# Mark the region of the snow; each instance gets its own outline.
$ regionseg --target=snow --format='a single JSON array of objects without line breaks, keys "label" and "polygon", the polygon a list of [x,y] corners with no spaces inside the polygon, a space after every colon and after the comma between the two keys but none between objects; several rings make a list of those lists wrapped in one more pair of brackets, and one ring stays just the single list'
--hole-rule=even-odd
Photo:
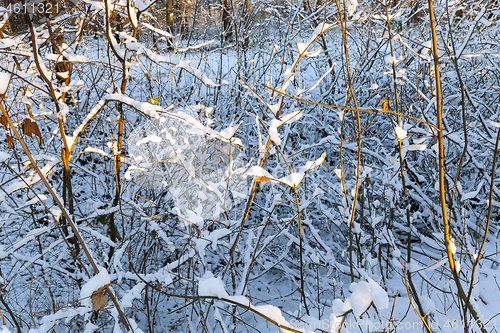
[{"label": "snow", "polygon": [[[284,124],[289,124],[295,122],[301,118],[303,113],[299,110],[292,112],[282,116],[278,119],[273,117],[268,123],[269,128],[268,128],[271,138],[275,144],[280,145],[281,141],[279,138],[279,134],[277,129]],[[278,110],[279,103],[274,105],[269,105],[269,106],[275,115]],[[275,143],[279,141],[280,143]]]},{"label": "snow", "polygon": [[147,57],[153,61],[160,63],[171,63],[177,67],[182,68],[196,77],[208,86],[219,86],[213,82],[208,76],[196,68],[192,67],[185,61],[176,57],[159,55],[160,54],[155,53],[149,49],[137,43],[138,47],[137,52],[139,54],[146,54]]},{"label": "snow", "polygon": [[308,44],[311,44],[315,39],[316,41],[317,37],[324,33],[326,31],[330,29],[335,26],[334,24],[330,24],[325,22],[322,22],[318,24],[313,32],[310,40]]},{"label": "snow", "polygon": [[386,291],[376,282],[372,279],[368,277],[367,279],[369,284],[370,291],[370,295],[375,306],[379,309],[385,309],[389,307],[389,299]]},{"label": "snow", "polygon": [[428,313],[429,312],[432,314],[436,308],[435,302],[431,299],[423,295],[420,296],[420,299],[424,313]]},{"label": "snow", "polygon": [[244,174],[245,176],[249,176],[253,177],[258,178],[275,179],[271,174],[261,167],[259,166],[251,166]]},{"label": "snow", "polygon": [[95,153],[99,154],[103,156],[109,156],[106,152],[101,149],[92,147],[88,147],[83,151],[88,152]]},{"label": "snow", "polygon": [[402,128],[403,127],[397,126],[395,129],[396,136],[399,141],[400,141],[404,140],[407,136],[407,131]]},{"label": "snow", "polygon": [[224,282],[219,277],[215,277],[210,271],[206,271],[203,276],[199,279],[198,292],[198,296],[207,296],[221,298],[226,298],[229,296],[225,290]]},{"label": "snow", "polygon": [[19,42],[15,40],[10,38],[2,38],[4,39],[0,39],[0,49],[12,47],[17,45],[18,43]]},{"label": "snow", "polygon": [[[120,46],[117,41],[113,32],[112,33],[111,25],[107,25],[107,34],[111,47],[116,54],[121,60],[125,60],[125,54],[124,50],[120,48]],[[111,11],[111,4],[110,0],[105,0],[107,3],[108,10]]]},{"label": "snow", "polygon": [[336,63],[335,63],[324,73],[316,83],[307,90],[309,92],[316,88],[323,80],[334,68],[336,65]]},{"label": "snow", "polygon": [[136,299],[141,299],[142,296],[142,292],[146,286],[146,284],[142,282],[140,282],[127,292],[125,292],[121,300],[120,304],[122,308],[128,308],[132,307],[133,301]]},{"label": "snow", "polygon": [[149,136],[139,140],[136,142],[136,146],[139,146],[145,144],[149,142],[161,142],[162,140],[162,138],[158,136],[154,135],[151,135]]},{"label": "snow", "polygon": [[457,273],[459,273],[461,269],[461,265],[460,261],[456,260],[455,261],[455,269]]},{"label": "snow", "polygon": [[339,299],[335,299],[332,303],[332,311],[335,316],[340,316],[344,315],[347,311],[351,310],[351,307],[349,298],[347,298],[345,302]]},{"label": "snow", "polygon": [[478,316],[482,323],[486,323],[488,321],[486,321],[484,316],[476,301],[472,296],[469,300],[472,307],[476,312]]},{"label": "snow", "polygon": [[11,333],[11,331],[6,327],[8,326],[3,325],[1,330],[0,333]]},{"label": "snow", "polygon": [[143,11],[152,3],[145,0],[135,0],[135,5],[139,11]]},{"label": "snow", "polygon": [[302,181],[306,175],[307,172],[311,170],[320,166],[324,161],[326,157],[326,153],[323,153],[317,160],[313,161],[309,161],[303,166],[299,168],[297,172],[294,172],[284,177],[277,179],[264,169],[259,166],[253,166],[248,169],[244,174],[246,176],[251,176],[258,179],[262,181],[273,180],[284,184],[293,188],[296,188]]},{"label": "snow", "polygon": [[317,160],[313,161],[309,161],[296,172],[284,177],[276,180],[287,185],[293,188],[295,188],[301,183],[305,176],[307,172],[311,170],[320,166],[324,161],[326,157],[326,153],[323,153]]},{"label": "snow", "polygon": [[348,15],[352,16],[356,11],[358,3],[357,0],[348,0]]},{"label": "snow", "polygon": [[42,201],[47,200],[47,196],[46,196],[42,194],[38,194],[38,195],[31,199],[25,202],[23,205],[24,206],[32,205],[36,203],[41,200]]},{"label": "snow", "polygon": [[128,319],[132,330],[135,333],[144,333],[144,331],[143,331],[139,328],[138,327],[137,323],[131,318]]},{"label": "snow", "polygon": [[219,230],[215,230],[210,233],[210,237],[212,240],[212,248],[215,252],[217,249],[218,240],[221,238],[222,238],[231,233],[231,230],[227,229],[217,229]]},{"label": "snow", "polygon": [[413,144],[404,148],[408,149],[406,150],[413,151],[424,151],[427,147],[427,145],[425,144]]},{"label": "snow", "polygon": [[461,201],[469,200],[472,199],[476,198],[478,194],[479,194],[485,182],[486,181],[482,180],[481,181],[477,186],[475,191],[468,192],[463,194],[461,197]]},{"label": "snow", "polygon": [[300,54],[303,54],[305,52],[308,45],[304,43],[297,43],[297,47]]},{"label": "snow", "polygon": [[287,176],[280,178],[279,181],[293,188],[295,188],[301,183],[305,176],[305,172],[295,172]]},{"label": "snow", "polygon": [[140,102],[130,97],[126,96],[122,94],[114,93],[115,94],[110,94],[105,97],[105,100],[111,100],[121,102],[129,105],[149,116],[157,119],[160,117],[158,112],[160,112],[164,110],[162,107],[154,105],[150,103],[146,102]]},{"label": "snow", "polygon": [[8,160],[10,156],[9,154],[4,152],[0,151],[0,163],[2,163]]},{"label": "snow", "polygon": [[33,49],[34,51],[32,55],[35,60],[36,58],[37,67],[41,73],[43,77],[44,77],[49,80],[51,80],[52,76],[52,74],[47,68],[45,64],[41,58],[38,52],[39,48],[38,43],[39,41],[37,37],[35,31],[35,44],[33,45]]},{"label": "snow", "polygon": [[[65,307],[60,310],[52,314],[47,315],[41,318],[40,323],[42,324],[38,328],[33,330],[33,333],[47,333],[52,331],[55,324],[57,324],[57,321],[68,318],[71,318],[78,315],[82,315],[86,313],[86,308],[82,307],[76,309],[71,307]],[[31,329],[29,332],[32,333]]]},{"label": "snow", "polygon": [[[187,227],[193,224],[202,226],[205,219],[214,218],[242,200],[236,194],[239,184],[246,183],[240,174],[233,171],[244,167],[240,152],[241,140],[233,136],[239,126],[231,126],[219,132],[206,127],[193,117],[198,117],[198,110],[192,106],[176,109],[171,112],[162,112],[166,117],[149,120],[134,130],[127,141],[130,155],[134,157],[133,165],[129,167],[125,175],[126,179],[132,179],[132,173],[137,186],[158,189],[168,185],[169,191],[175,202],[175,214],[179,215],[181,223]],[[149,141],[149,149],[145,149],[139,144]],[[233,191],[233,200],[229,200],[229,191]],[[231,141],[232,145],[223,144],[219,141],[227,142]],[[160,140],[163,136],[168,140]]]},{"label": "snow", "polygon": [[337,114],[341,122],[344,120],[344,113],[345,115],[344,111],[341,111],[337,112]]},{"label": "snow", "polygon": [[[244,331],[246,326],[263,333],[281,331],[251,311],[259,311],[282,324],[293,318],[302,324],[330,319],[329,333],[345,318],[350,332],[349,321],[418,321],[411,307],[402,275],[405,268],[412,271],[422,305],[442,327],[446,320],[460,320],[458,302],[438,289],[456,291],[453,281],[445,281],[447,261],[442,234],[425,236],[420,228],[412,228],[422,251],[412,252],[412,264],[407,266],[404,244],[408,230],[400,217],[405,208],[396,138],[402,144],[414,226],[431,225],[440,216],[436,164],[436,129],[407,115],[436,124],[433,74],[421,77],[417,69],[429,68],[431,41],[408,20],[411,8],[401,7],[376,15],[368,2],[345,0],[346,11],[356,14],[345,22],[352,73],[356,100],[365,111],[360,113],[363,135],[361,168],[357,168],[356,113],[342,107],[355,105],[344,82],[345,62],[331,67],[328,60],[345,59],[340,24],[329,24],[337,8],[325,4],[313,13],[304,13],[300,4],[287,2],[277,10],[267,2],[261,8],[271,14],[271,19],[240,32],[251,39],[248,47],[241,48],[237,41],[224,43],[211,27],[205,32],[173,36],[153,8],[130,20],[126,16],[146,9],[150,0],[107,2],[124,15],[124,31],[116,42],[104,39],[102,2],[86,0],[90,15],[68,17],[77,29],[63,32],[71,35],[88,23],[98,29],[96,40],[86,33],[62,53],[74,63],[71,86],[54,87],[58,95],[67,90],[72,103],[62,107],[69,144],[74,148],[71,162],[75,217],[87,245],[99,263],[107,261],[120,304],[137,323],[137,330],[148,330],[143,302],[147,281],[165,291],[192,298],[204,294],[221,300],[184,303],[179,315],[172,306],[184,300],[147,288],[159,326],[195,332],[203,322],[208,332]],[[437,41],[442,57],[444,148],[450,171],[447,179],[460,227],[452,245],[458,271],[469,278],[472,258],[480,259],[472,289],[472,304],[486,321],[495,317],[500,298],[495,281],[499,271],[487,263],[496,261],[498,244],[495,224],[480,254],[477,245],[478,222],[490,205],[500,205],[498,201],[488,202],[493,147],[500,120],[494,109],[499,81],[494,75],[480,81],[481,74],[498,72],[498,42],[492,39],[499,27],[477,3],[470,8],[472,14],[453,21],[461,77],[468,92],[467,148],[461,123],[460,86],[453,63],[444,52],[446,40]],[[68,271],[73,260],[50,214],[61,215],[16,142],[13,151],[4,141],[0,154],[0,185],[0,226],[4,232],[0,248],[4,288],[15,301],[12,306],[21,323],[30,323],[28,283],[32,272],[34,290],[52,290],[60,301],[79,299],[70,293],[84,270]],[[40,164],[58,194],[62,195],[60,154],[61,138],[54,107],[39,72],[34,63],[29,38],[16,36],[0,40],[4,70],[14,72],[4,102],[9,111],[22,117],[31,110],[43,134],[43,142],[26,140],[31,152],[53,158]],[[124,142],[120,200],[113,212],[122,240],[109,240],[108,226],[96,223],[96,215],[112,211],[98,208],[113,201],[115,179],[110,148],[116,153],[118,104],[124,105],[125,135],[150,122],[171,123],[158,133],[141,135],[136,141]],[[231,138],[237,142],[242,156],[241,165],[228,163],[218,170],[222,174],[246,173],[241,189],[225,191],[228,183],[202,175],[191,152],[205,143],[219,145],[224,154]],[[89,308],[65,302],[60,311],[41,298],[31,332],[63,332],[81,318],[84,327],[90,316]],[[304,273],[308,280],[307,298],[311,316],[307,316],[297,288],[298,232],[295,188],[306,237],[304,245]],[[393,83],[407,85],[399,91],[404,105],[403,123],[393,127],[388,117],[376,113],[381,100],[389,98],[394,102]],[[362,249],[361,257],[354,255],[355,283],[351,286],[348,245],[349,217],[364,214],[365,222],[355,221],[353,228]],[[37,27],[39,54],[50,74],[59,55],[51,55],[47,24]],[[107,310],[110,320],[100,323],[99,333],[121,332],[118,312],[110,306]],[[390,56],[386,22],[397,17],[392,42],[399,55]],[[125,74],[108,47],[124,53],[128,60]],[[128,35],[133,25],[147,33],[138,40]],[[218,157],[206,152],[199,155],[211,168]],[[232,203],[212,210],[207,203],[227,199]],[[195,104],[196,114],[169,111]],[[339,106],[335,108],[293,100],[297,98]],[[23,183],[45,198],[42,206]],[[123,73],[129,79],[123,95],[119,86]],[[266,87],[277,87],[293,97],[282,97]],[[359,193],[357,209],[353,212],[351,193]],[[167,173],[177,168],[185,172],[183,178]],[[69,19],[54,17],[54,29]],[[277,15],[291,19],[275,26]],[[148,178],[157,188],[141,188]],[[320,34],[325,32],[326,50],[322,49]],[[184,288],[199,275],[194,289]],[[171,217],[172,206],[177,206],[179,217]],[[398,64],[394,83],[391,64]],[[453,198],[453,179],[460,179]],[[317,304],[326,308],[318,319]],[[366,332],[380,332],[385,328],[362,329]],[[84,204],[91,197],[99,207]],[[233,267],[226,267],[233,249]],[[250,190],[253,182],[260,182],[253,194]],[[84,329],[92,332],[97,328],[89,323]],[[12,55],[19,59],[20,69],[14,65]],[[450,7],[452,14],[460,4],[456,2]],[[166,38],[172,38],[173,47],[167,47]],[[352,23],[357,20],[368,20],[366,25]],[[447,22],[437,20],[445,32]],[[114,256],[108,258],[110,248],[115,247]],[[387,225],[388,212],[395,216]],[[310,25],[315,16],[321,24]],[[201,104],[210,104],[210,113]],[[244,202],[236,202],[238,192]],[[465,149],[464,162],[458,165]]]},{"label": "snow", "polygon": [[132,1],[128,0],[127,3],[128,16],[130,21],[133,28],[133,29],[137,29],[138,27],[138,19],[136,9],[133,5]]},{"label": "snow", "polygon": [[382,310],[388,308],[389,304],[388,296],[386,291],[380,287],[381,286],[369,277],[366,281],[352,282],[349,288],[351,295],[343,302],[339,299],[335,299],[332,304],[332,311],[334,316],[340,316],[352,309],[353,312],[356,318],[359,318],[368,308],[372,303],[376,306],[378,310]]},{"label": "snow", "polygon": [[87,3],[91,5],[91,7],[97,11],[104,11],[105,9],[105,7],[104,2],[100,1],[84,0]]},{"label": "snow", "polygon": [[189,50],[193,50],[198,49],[211,44],[216,41],[213,39],[196,45],[185,47],[187,48],[177,48],[177,51],[181,52],[185,52]]},{"label": "snow", "polygon": [[451,238],[450,241],[449,248],[450,246],[451,253],[455,255],[456,253],[456,246],[454,238]]},{"label": "snow", "polygon": [[148,29],[162,36],[169,37],[167,38],[172,38],[175,37],[166,31],[156,28],[153,26],[145,22],[142,22],[141,24]]},{"label": "snow", "polygon": [[43,227],[41,228],[37,228],[32,230],[22,239],[18,241],[14,244],[9,252],[9,253],[13,253],[14,252],[18,249],[24,246],[30,241],[43,234],[51,230],[50,229],[49,227]]},{"label": "snow", "polygon": [[99,327],[99,326],[92,324],[94,323],[88,322],[85,326],[84,333],[91,333],[96,331]]},{"label": "snow", "polygon": [[398,59],[397,59],[391,55],[387,55],[389,56],[386,56],[385,61],[389,63],[390,64],[395,65],[399,62]]},{"label": "snow", "polygon": [[369,307],[372,301],[369,284],[364,281],[357,282],[359,283],[353,282],[349,289],[352,294],[348,299],[353,312],[355,317],[359,318],[364,311]]},{"label": "snow", "polygon": [[260,313],[273,320],[280,325],[286,326],[290,327],[290,325],[285,319],[282,314],[282,312],[278,307],[271,305],[261,305],[257,306],[252,306],[252,308]]},{"label": "snow", "polygon": [[19,181],[12,183],[5,188],[5,192],[9,194],[18,190],[22,189],[27,186],[25,182]]},{"label": "snow", "polygon": [[241,305],[246,307],[250,307],[252,306],[248,298],[245,297],[240,295],[236,295],[234,296],[229,296],[227,299],[240,304]]},{"label": "snow", "polygon": [[281,141],[280,136],[277,129],[280,124],[281,126],[281,122],[278,119],[274,118],[269,122],[269,134],[272,141],[274,143],[278,146],[282,145],[281,144]]},{"label": "snow", "polygon": [[110,276],[105,268],[98,265],[99,273],[91,278],[81,287],[80,296],[80,301],[82,305],[88,308],[92,308],[92,302],[91,298],[92,294],[100,288],[110,284],[111,282]]},{"label": "snow", "polygon": [[458,50],[455,55],[456,58],[460,58],[466,47],[479,22],[482,18],[488,9],[485,5],[478,14],[477,14],[473,24],[470,24],[470,26],[468,31],[467,36],[464,40],[464,43],[459,47],[456,49]]},{"label": "snow", "polygon": [[10,73],[0,72],[0,96],[5,95],[7,91],[9,83],[10,77]]},{"label": "snow", "polygon": [[238,129],[241,125],[241,122],[239,125],[235,126],[231,126],[221,131],[219,131],[219,136],[229,141],[235,134]]},{"label": "snow", "polygon": [[318,56],[321,52],[322,51],[322,47],[319,47],[315,50],[310,52],[306,52],[304,55],[308,57],[314,57]]}]

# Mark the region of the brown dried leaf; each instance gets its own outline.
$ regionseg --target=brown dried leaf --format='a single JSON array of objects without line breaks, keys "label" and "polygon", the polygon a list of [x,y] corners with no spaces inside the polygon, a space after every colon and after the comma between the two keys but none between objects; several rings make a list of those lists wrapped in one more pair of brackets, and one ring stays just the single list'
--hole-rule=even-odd
[{"label": "brown dried leaf", "polygon": [[6,139],[8,144],[8,148],[12,147],[10,146],[13,145],[14,141],[14,139],[10,133],[7,133],[6,135]]},{"label": "brown dried leaf", "polygon": [[22,126],[23,133],[24,135],[28,135],[31,139],[32,138],[32,134],[34,134],[39,138],[41,138],[41,133],[37,124],[29,118],[25,118],[23,121]]},{"label": "brown dried leaf", "polygon": [[5,115],[1,115],[0,118],[0,124],[6,127],[7,129],[8,127],[8,122],[6,117],[3,116]]},{"label": "brown dried leaf", "polygon": [[91,296],[92,308],[93,311],[100,310],[104,309],[107,305],[108,301],[108,299],[104,294],[106,287],[107,286],[104,286],[95,291]]}]

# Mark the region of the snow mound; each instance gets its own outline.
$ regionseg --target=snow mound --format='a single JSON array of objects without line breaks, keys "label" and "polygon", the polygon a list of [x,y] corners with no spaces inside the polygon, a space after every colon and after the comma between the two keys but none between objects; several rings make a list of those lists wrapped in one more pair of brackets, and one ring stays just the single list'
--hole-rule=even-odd
[{"label": "snow mound", "polygon": [[0,163],[2,163],[6,161],[10,156],[9,154],[4,152],[0,151]]},{"label": "snow mound", "polygon": [[0,96],[5,95],[5,94],[7,91],[9,83],[10,78],[10,74],[2,72],[0,72]]},{"label": "snow mound", "polygon": [[336,316],[340,316],[352,309],[353,312],[356,318],[359,318],[368,308],[372,303],[380,310],[388,308],[389,302],[387,292],[381,288],[379,284],[369,277],[367,281],[353,282],[350,287],[351,295],[343,302],[339,299],[334,300],[332,307],[333,313]]},{"label": "snow mound", "polygon": [[11,332],[6,326],[2,326],[2,331],[1,329],[0,333],[11,333]]},{"label": "snow mound", "polygon": [[198,294],[200,296],[205,296],[223,298],[228,298],[229,296],[227,292],[225,291],[225,287],[223,282],[220,277],[214,277],[210,271],[206,271],[204,275],[199,279]]}]

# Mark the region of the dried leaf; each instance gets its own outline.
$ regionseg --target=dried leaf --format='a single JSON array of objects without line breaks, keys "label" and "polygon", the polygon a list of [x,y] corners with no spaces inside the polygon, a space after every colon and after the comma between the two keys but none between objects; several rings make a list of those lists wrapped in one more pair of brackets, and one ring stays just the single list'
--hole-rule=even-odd
[{"label": "dried leaf", "polygon": [[8,122],[6,118],[6,116],[5,118],[2,114],[0,117],[0,124],[6,126],[4,127],[8,128]]},{"label": "dried leaf", "polygon": [[383,100],[380,104],[385,112],[387,112],[391,103],[389,99],[384,99],[386,100]]},{"label": "dried leaf", "polygon": [[92,297],[91,295],[92,309],[93,311],[100,310],[104,309],[107,305],[108,301],[108,299],[104,294],[106,287],[107,286],[104,286],[100,288],[93,292]]},{"label": "dried leaf", "polygon": [[6,139],[8,144],[8,148],[12,147],[10,146],[13,145],[14,141],[14,139],[10,133],[7,133],[6,135]]},{"label": "dried leaf", "polygon": [[37,124],[29,118],[25,118],[23,121],[22,126],[23,133],[24,135],[28,135],[31,139],[32,138],[32,134],[34,134],[39,138],[41,138],[41,133]]}]

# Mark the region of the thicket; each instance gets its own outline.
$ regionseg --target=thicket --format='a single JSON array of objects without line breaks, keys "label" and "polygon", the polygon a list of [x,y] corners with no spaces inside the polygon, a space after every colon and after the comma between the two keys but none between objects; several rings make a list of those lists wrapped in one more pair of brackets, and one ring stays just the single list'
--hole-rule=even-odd
[{"label": "thicket", "polygon": [[242,1],[161,3],[105,0],[59,3],[41,3],[45,13],[23,14],[26,7],[5,3],[0,28],[0,227],[0,312],[5,332],[248,332],[337,332],[345,323],[362,318],[366,326],[355,326],[365,332],[404,330],[405,320],[425,331],[494,332],[500,292],[497,280],[500,195],[496,170],[500,133],[499,7],[497,1],[310,1],[290,2]]}]

